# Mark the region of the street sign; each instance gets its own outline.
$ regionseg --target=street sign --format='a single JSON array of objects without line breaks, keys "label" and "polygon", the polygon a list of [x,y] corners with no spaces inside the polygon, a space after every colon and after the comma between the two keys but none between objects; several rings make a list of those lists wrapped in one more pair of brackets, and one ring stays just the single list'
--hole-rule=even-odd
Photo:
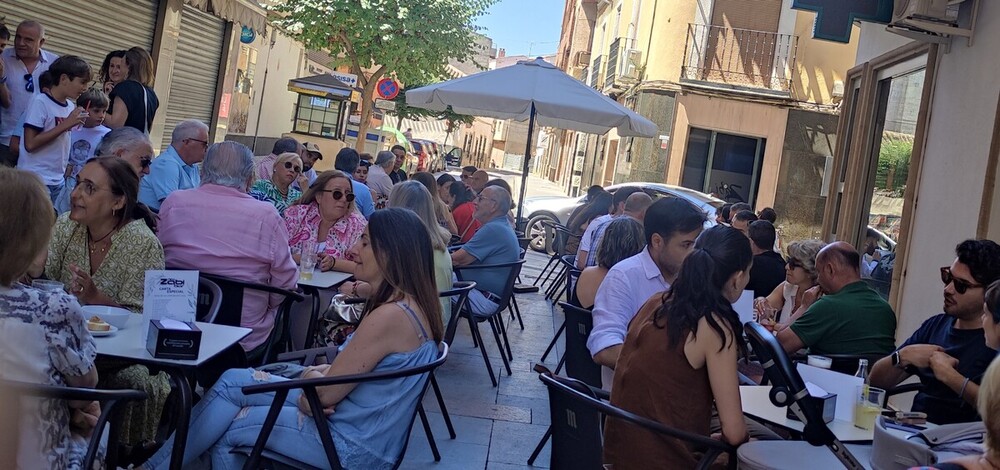
[{"label": "street sign", "polygon": [[349,86],[353,88],[357,86],[357,75],[352,74],[343,72],[334,71],[329,73],[336,79]]},{"label": "street sign", "polygon": [[381,99],[375,99],[375,108],[382,110],[389,111],[396,111],[396,103],[393,101]]},{"label": "street sign", "polygon": [[400,90],[399,85],[394,79],[386,77],[378,81],[376,91],[378,96],[387,100],[392,100],[397,96]]}]

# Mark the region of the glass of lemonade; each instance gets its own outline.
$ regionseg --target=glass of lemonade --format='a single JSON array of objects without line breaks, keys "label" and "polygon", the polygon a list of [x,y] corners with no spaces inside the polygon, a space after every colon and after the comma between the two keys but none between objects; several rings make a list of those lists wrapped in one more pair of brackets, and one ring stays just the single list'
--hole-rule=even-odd
[{"label": "glass of lemonade", "polygon": [[857,427],[866,430],[872,430],[876,419],[881,413],[882,406],[881,405],[886,393],[885,390],[867,385],[862,385],[857,387],[856,400],[853,417],[853,424]]}]

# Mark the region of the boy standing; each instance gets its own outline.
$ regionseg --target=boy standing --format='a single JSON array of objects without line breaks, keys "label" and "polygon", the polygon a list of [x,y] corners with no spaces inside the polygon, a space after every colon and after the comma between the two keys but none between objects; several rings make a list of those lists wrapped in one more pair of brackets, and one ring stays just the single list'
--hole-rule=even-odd
[{"label": "boy standing", "polygon": [[95,88],[90,88],[77,99],[77,107],[82,107],[88,116],[82,127],[73,129],[71,135],[71,148],[64,175],[65,185],[57,199],[55,209],[60,214],[69,211],[69,196],[76,184],[77,176],[84,164],[95,156],[95,151],[103,136],[111,130],[103,124],[109,104],[109,98],[104,92]]},{"label": "boy standing", "polygon": [[64,184],[63,178],[71,145],[71,136],[69,131],[75,126],[83,124],[87,117],[83,108],[78,108],[71,100],[77,98],[86,90],[91,79],[91,68],[82,58],[67,55],[55,60],[48,69],[53,84],[49,92],[37,95],[31,101],[25,114],[24,135],[20,145],[20,156],[17,167],[35,173],[47,187],[54,203]]}]

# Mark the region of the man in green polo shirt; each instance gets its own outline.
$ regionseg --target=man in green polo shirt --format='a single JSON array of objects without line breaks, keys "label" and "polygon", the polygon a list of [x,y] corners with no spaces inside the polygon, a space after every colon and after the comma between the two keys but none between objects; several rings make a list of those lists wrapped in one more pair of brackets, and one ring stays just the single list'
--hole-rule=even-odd
[{"label": "man in green polo shirt", "polygon": [[[808,347],[813,354],[889,354],[895,349],[894,338],[896,326],[896,317],[891,307],[873,290],[859,278],[860,254],[850,245],[843,242],[835,242],[822,249],[816,257],[819,289],[823,294],[809,305],[805,314],[776,336],[785,350],[790,353]],[[803,304],[816,297],[804,294]]]}]

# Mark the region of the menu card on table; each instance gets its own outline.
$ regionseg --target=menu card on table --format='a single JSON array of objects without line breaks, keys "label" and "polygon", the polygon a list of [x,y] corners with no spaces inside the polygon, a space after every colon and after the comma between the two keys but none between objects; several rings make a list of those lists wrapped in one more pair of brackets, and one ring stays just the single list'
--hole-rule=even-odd
[{"label": "menu card on table", "polygon": [[194,322],[196,318],[196,307],[199,278],[199,271],[157,270],[150,270],[145,273],[143,319],[142,326],[144,346],[148,336],[149,323],[154,320],[162,320],[167,319],[182,322]]}]

